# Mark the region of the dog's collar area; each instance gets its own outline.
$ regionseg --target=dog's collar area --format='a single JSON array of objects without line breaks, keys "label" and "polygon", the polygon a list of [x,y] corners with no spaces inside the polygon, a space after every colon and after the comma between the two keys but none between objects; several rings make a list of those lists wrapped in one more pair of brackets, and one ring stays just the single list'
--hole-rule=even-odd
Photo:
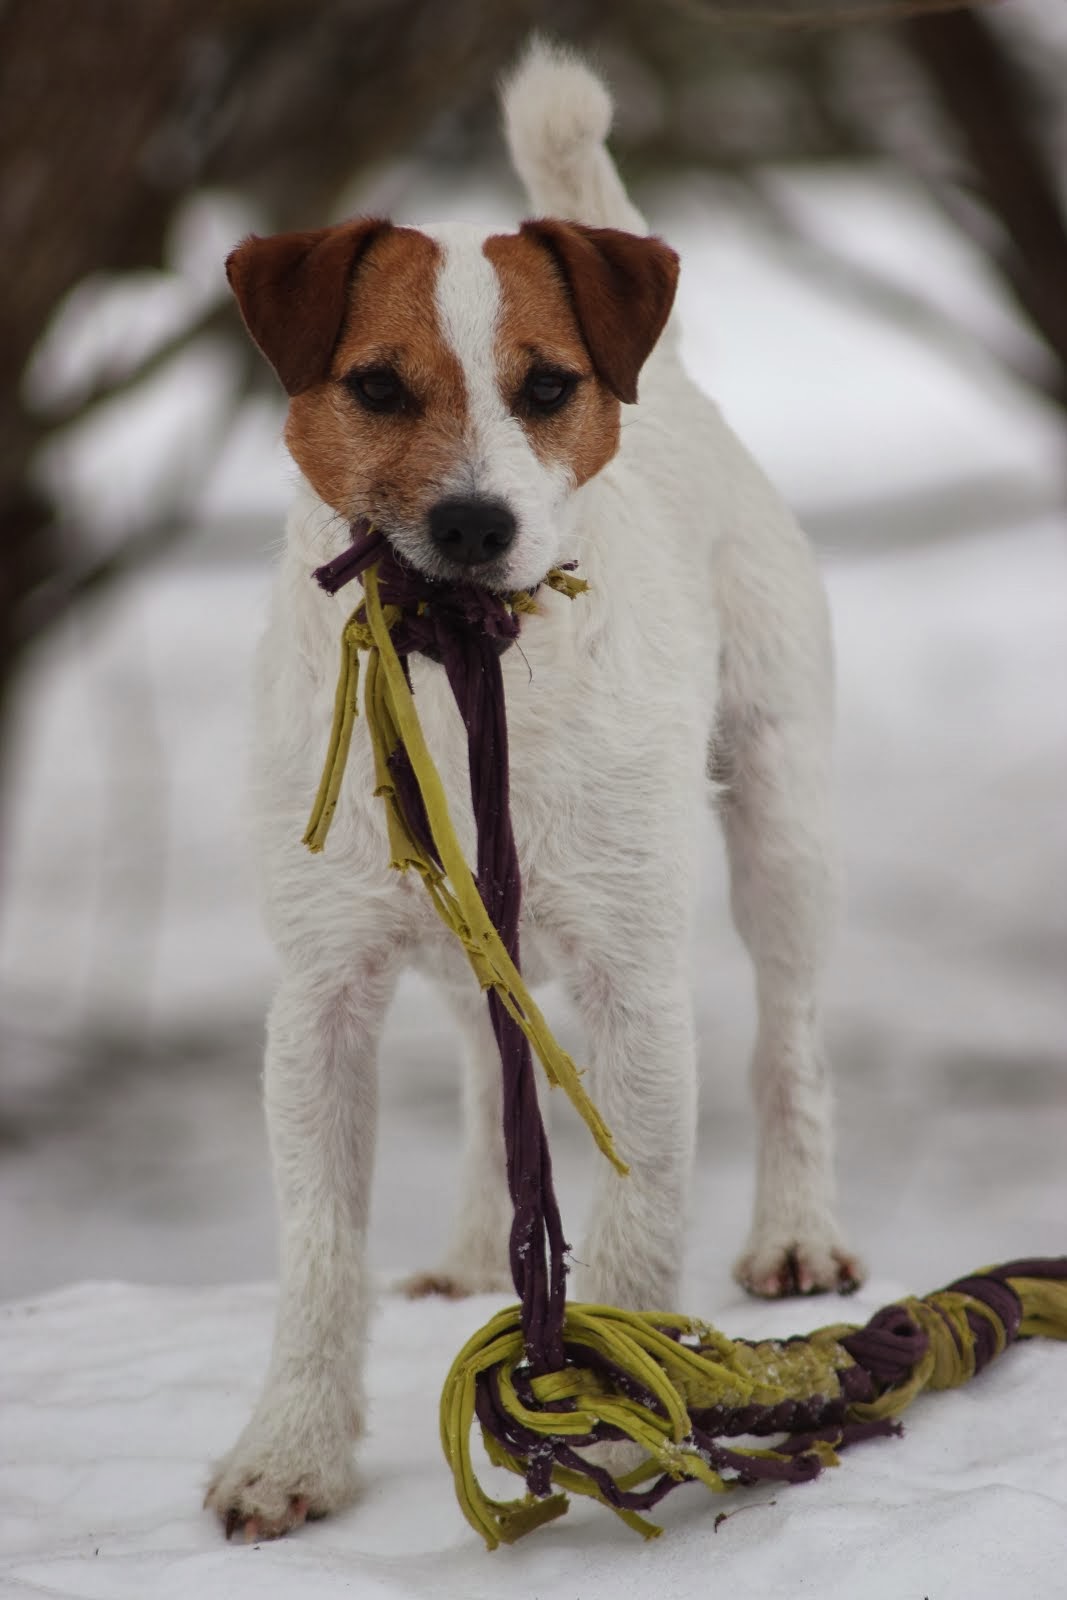
[{"label": "dog's collar area", "polygon": [[[378,672],[383,659],[393,660],[410,697],[409,656],[415,651],[443,666],[467,725],[472,774],[479,761],[483,734],[498,759],[507,750],[504,692],[499,659],[519,635],[524,615],[538,610],[534,589],[502,595],[470,583],[435,581],[404,562],[383,533],[362,517],[352,525],[353,545],[312,573],[324,591],[332,595],[359,576],[363,578],[363,595],[341,632],[341,664],[329,745],[322,777],[303,842],[316,853],[323,849],[337,803],[357,708],[361,652],[368,653],[366,708],[371,737],[381,745],[376,761],[380,795],[389,773],[405,823],[429,858],[436,858],[421,795],[404,748],[389,743],[396,729],[390,716],[387,738],[379,725],[383,705],[374,687],[384,681]],[[572,600],[589,586],[570,569],[554,567],[542,582]],[[503,812],[507,811],[506,752],[503,758]],[[411,731],[421,739],[412,702]],[[495,738],[485,733],[495,723]]]},{"label": "dog's collar area", "polygon": [[[418,571],[400,557],[384,533],[364,517],[352,524],[353,543],[336,557],[314,570],[313,576],[324,592],[333,595],[375,565],[383,604],[396,610],[398,652],[403,656],[414,650],[440,663],[456,648],[461,637],[473,635],[491,640],[502,655],[520,634],[522,616],[537,611],[536,596],[540,586],[503,595],[470,582],[437,580]],[[561,591],[571,599],[588,585],[574,574],[572,562],[547,573],[542,585]]]}]

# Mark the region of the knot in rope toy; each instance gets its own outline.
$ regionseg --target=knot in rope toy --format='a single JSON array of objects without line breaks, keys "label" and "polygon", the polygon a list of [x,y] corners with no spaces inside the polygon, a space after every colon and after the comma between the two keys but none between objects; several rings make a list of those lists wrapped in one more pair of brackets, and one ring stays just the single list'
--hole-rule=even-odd
[{"label": "knot in rope toy", "polygon": [[[942,1291],[885,1308],[862,1327],[841,1323],[786,1341],[734,1341],[699,1320],[655,1310],[638,1312],[565,1302],[566,1252],[531,1058],[536,1053],[551,1084],[564,1087],[603,1154],[625,1175],[610,1134],[583,1088],[577,1066],[555,1041],[520,976],[521,881],[510,817],[506,712],[501,659],[538,603],[533,591],[503,596],[470,584],[434,582],[403,564],[382,534],[360,521],[351,548],[314,574],[329,594],[361,576],[365,595],[344,628],[333,725],[324,773],[303,842],[321,852],[337,803],[358,705],[360,653],[367,653],[364,705],[379,794],[386,805],[392,866],[420,873],[436,912],[461,943],[486,996],[502,1065],[507,1177],[514,1211],[509,1258],[519,1304],[500,1313],[466,1344],[452,1366],[441,1400],[441,1437],[463,1513],[492,1549],[564,1513],[569,1492],[596,1498],[647,1538],[661,1531],[645,1514],[682,1482],[699,1481],[714,1492],[765,1481],[796,1483],[811,1480],[849,1444],[901,1430],[895,1419],[920,1392],[965,1383],[1020,1336],[1067,1337],[1067,1258],[1018,1262],[973,1274]],[[408,662],[414,651],[442,664],[465,725],[477,844],[476,873],[465,862],[415,709]],[[490,1498],[476,1478],[470,1446],[475,1418],[490,1461],[525,1478],[526,1496],[507,1502]],[[625,1439],[640,1448],[640,1464],[619,1474],[579,1453],[584,1447]],[[587,586],[566,569],[553,569],[544,582],[573,599]],[[766,1448],[732,1442],[742,1435],[772,1440]]]}]

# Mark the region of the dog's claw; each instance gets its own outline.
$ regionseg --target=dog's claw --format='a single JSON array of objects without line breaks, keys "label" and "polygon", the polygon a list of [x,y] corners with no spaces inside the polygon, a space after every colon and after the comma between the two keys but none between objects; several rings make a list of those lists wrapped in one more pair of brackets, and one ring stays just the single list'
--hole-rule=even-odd
[{"label": "dog's claw", "polygon": [[302,1495],[290,1498],[285,1514],[275,1521],[257,1514],[244,1516],[237,1506],[228,1507],[224,1520],[224,1532],[229,1542],[238,1529],[245,1544],[252,1544],[281,1537],[303,1525],[307,1520],[316,1520],[325,1515],[324,1511],[312,1512],[308,1498]]},{"label": "dog's claw", "polygon": [[215,1512],[225,1538],[231,1542],[237,1535],[246,1545],[278,1538],[351,1503],[358,1489],[348,1441],[338,1443],[336,1451],[316,1458],[309,1445],[296,1449],[291,1433],[282,1443],[292,1452],[286,1460],[277,1444],[273,1450],[258,1441],[259,1449],[247,1449],[243,1443],[218,1465],[205,1497],[205,1507]]},{"label": "dog's claw", "polygon": [[840,1263],[837,1290],[838,1294],[849,1295],[856,1293],[861,1286],[862,1276],[858,1271],[855,1263],[847,1258]]},{"label": "dog's claw", "polygon": [[774,1299],[827,1293],[852,1294],[860,1287],[864,1276],[862,1264],[853,1256],[840,1247],[821,1252],[794,1244],[769,1255],[743,1257],[735,1270],[738,1281],[750,1293],[761,1298]]}]

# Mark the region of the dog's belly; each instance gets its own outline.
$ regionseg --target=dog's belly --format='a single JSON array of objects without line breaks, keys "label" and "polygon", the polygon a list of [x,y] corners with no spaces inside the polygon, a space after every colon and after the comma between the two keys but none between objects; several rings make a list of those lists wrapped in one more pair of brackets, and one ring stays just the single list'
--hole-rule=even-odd
[{"label": "dog's belly", "polygon": [[[476,981],[464,954],[453,935],[439,924],[419,929],[422,934],[412,946],[408,963],[412,969],[433,980],[461,992],[472,989]],[[548,930],[534,927],[525,917],[520,931],[521,963],[524,978],[530,986],[542,985],[566,975],[567,961],[563,943]]]}]

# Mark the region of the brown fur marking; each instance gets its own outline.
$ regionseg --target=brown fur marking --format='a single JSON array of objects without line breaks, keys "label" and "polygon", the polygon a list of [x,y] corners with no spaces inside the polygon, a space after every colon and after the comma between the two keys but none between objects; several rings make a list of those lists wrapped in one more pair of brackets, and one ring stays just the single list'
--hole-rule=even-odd
[{"label": "brown fur marking", "polygon": [[[482,247],[501,283],[501,309],[496,338],[497,377],[505,405],[515,410],[535,453],[544,463],[564,463],[579,486],[599,471],[617,452],[619,437],[619,403],[598,375],[580,328],[567,286],[546,251],[534,240],[521,234],[490,236]],[[556,412],[541,416],[522,410],[521,393],[530,370],[540,365],[579,374],[581,379],[570,401]]]},{"label": "brown fur marking", "polygon": [[274,367],[289,396],[301,393],[324,378],[339,334],[345,311],[349,281],[362,254],[374,240],[392,228],[390,222],[361,218],[334,227],[262,237],[251,235],[227,257],[226,272],[250,335]]},{"label": "brown fur marking", "polygon": [[548,219],[523,223],[520,237],[535,242],[552,255],[569,289],[579,324],[597,372],[620,401],[636,402],[638,375],[665,326],[676,292],[679,263],[677,254],[657,238],[636,236],[622,231]]},{"label": "brown fur marking", "polygon": [[[441,481],[462,454],[467,401],[460,362],[443,340],[435,309],[435,284],[442,254],[434,241],[414,229],[392,228],[368,248],[349,287],[345,318],[326,380],[292,399],[285,434],[290,451],[320,497],[349,520],[364,514],[388,527],[403,522],[420,523],[441,493]],[[387,365],[401,377],[410,403],[398,414],[365,411],[341,381],[347,373]]]},{"label": "brown fur marking", "polygon": [[[227,262],[230,279],[251,334],[278,372],[292,399],[285,434],[292,455],[320,497],[348,521],[364,514],[388,527],[420,527],[464,455],[468,397],[459,358],[444,342],[436,311],[435,288],[442,257],[438,244],[421,232],[368,218],[335,227],[243,242]],[[562,222],[525,223],[519,234],[492,236],[482,246],[500,281],[501,311],[496,336],[497,379],[505,406],[515,414],[540,461],[564,465],[579,486],[601,469],[619,448],[619,400],[635,399],[637,375],[670,311],[678,260],[661,242]],[[406,402],[398,412],[367,410],[344,383],[346,374],[386,367],[402,381]],[[522,399],[531,370],[557,368],[579,377],[574,394],[558,411],[540,414]]]}]

